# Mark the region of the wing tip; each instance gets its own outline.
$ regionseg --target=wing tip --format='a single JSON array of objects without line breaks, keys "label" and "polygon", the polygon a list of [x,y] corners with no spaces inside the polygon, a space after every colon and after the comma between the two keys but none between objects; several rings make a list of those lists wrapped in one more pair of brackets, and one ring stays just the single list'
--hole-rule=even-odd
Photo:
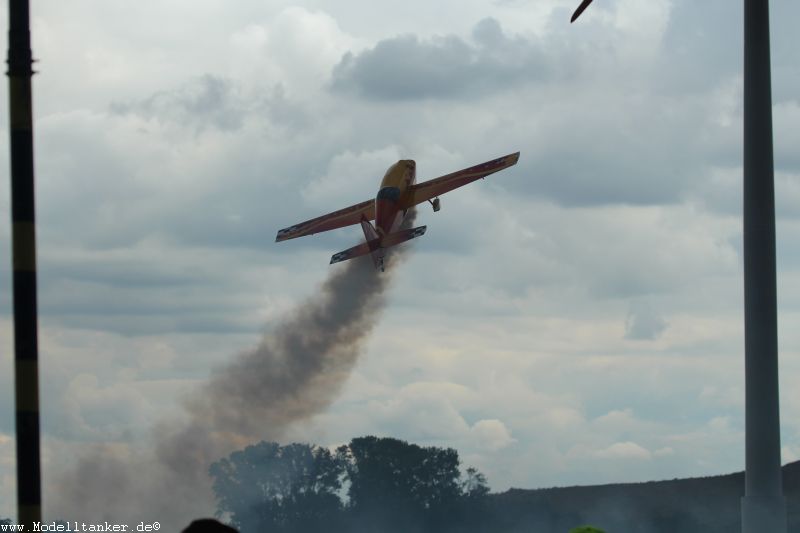
[{"label": "wing tip", "polygon": [[298,236],[298,232],[302,229],[302,224],[296,225],[281,229],[277,231],[275,242],[280,242],[294,238]]}]

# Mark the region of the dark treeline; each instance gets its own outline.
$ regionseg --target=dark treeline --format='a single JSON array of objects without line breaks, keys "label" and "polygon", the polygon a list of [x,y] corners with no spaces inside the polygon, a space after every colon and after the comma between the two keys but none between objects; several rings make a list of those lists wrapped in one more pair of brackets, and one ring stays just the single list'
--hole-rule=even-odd
[{"label": "dark treeline", "polygon": [[[490,495],[482,522],[469,531],[524,532],[566,532],[570,524],[589,523],[600,525],[607,532],[644,533],[728,533],[741,531],[741,498],[744,494],[744,472],[723,475],[649,482],[551,488],[529,490],[513,489],[503,493]],[[787,504],[788,533],[800,533],[800,461],[783,466],[783,486]]]},{"label": "dark treeline", "polygon": [[[740,530],[740,499],[743,494],[743,474],[640,483],[527,490],[514,489],[498,494],[490,494],[486,478],[472,467],[462,471],[455,449],[419,446],[391,438],[360,437],[335,450],[304,444],[277,445],[266,441],[234,453],[211,466],[219,514],[243,533],[268,532],[306,533],[327,531],[358,532],[550,532],[565,533],[580,524],[594,524],[609,532],[646,533],[724,533]],[[784,482],[790,532],[800,532],[800,462],[784,466]]]},{"label": "dark treeline", "polygon": [[483,515],[489,489],[485,477],[472,467],[462,473],[457,451],[451,448],[423,447],[393,438],[360,437],[334,451],[309,444],[279,445],[273,442],[262,442],[236,452],[212,465],[210,469],[219,512],[243,533],[270,532],[304,533],[317,531],[382,532],[462,531]]}]

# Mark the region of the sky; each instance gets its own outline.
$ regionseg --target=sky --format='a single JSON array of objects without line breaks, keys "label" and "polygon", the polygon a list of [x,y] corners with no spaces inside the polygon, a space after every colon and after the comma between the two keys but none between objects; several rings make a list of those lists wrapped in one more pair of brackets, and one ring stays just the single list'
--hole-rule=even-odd
[{"label": "sky", "polygon": [[[568,21],[577,0],[313,1],[189,0],[39,0],[33,3],[34,97],[44,484],[90,443],[143,447],[156,422],[180,412],[181,401],[219,368],[258,343],[341,266],[328,266],[330,255],[360,242],[358,226],[275,244],[276,230],[373,197],[385,170],[400,158],[416,160],[418,182],[520,150],[518,165],[442,197],[439,213],[423,205],[416,220],[429,228],[392,275],[383,312],[331,406],[290,426],[281,439],[334,446],[361,435],[392,436],[420,444],[457,448],[464,464],[481,469],[493,490],[649,480],[733,472],[744,468],[743,316],[741,211],[742,7],[727,0],[598,0],[571,26]],[[771,1],[782,447],[783,462],[800,460],[800,344],[800,73],[795,58],[798,2]],[[10,260],[0,264],[0,516],[15,516],[15,487]],[[0,167],[8,184],[7,129],[0,132]],[[0,216],[9,221],[9,185],[0,188]],[[0,224],[0,247],[10,252],[9,222]]]}]

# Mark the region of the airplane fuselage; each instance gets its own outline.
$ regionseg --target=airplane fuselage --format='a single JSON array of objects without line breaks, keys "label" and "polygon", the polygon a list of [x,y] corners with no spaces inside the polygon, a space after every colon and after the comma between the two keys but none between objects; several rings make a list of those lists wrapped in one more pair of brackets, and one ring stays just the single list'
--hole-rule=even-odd
[{"label": "airplane fuselage", "polygon": [[409,187],[415,183],[416,179],[415,164],[414,160],[400,160],[389,168],[383,177],[379,191],[375,199],[375,229],[381,237],[396,231],[401,225],[407,210],[400,209],[401,201]]}]

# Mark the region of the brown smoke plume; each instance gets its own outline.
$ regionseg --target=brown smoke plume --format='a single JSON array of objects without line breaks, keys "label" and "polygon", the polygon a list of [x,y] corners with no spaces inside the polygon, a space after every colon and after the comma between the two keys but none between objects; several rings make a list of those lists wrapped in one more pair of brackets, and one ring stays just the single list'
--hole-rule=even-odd
[{"label": "brown smoke plume", "polygon": [[[45,509],[51,519],[137,524],[140,520],[160,521],[163,531],[178,531],[193,518],[212,515],[215,509],[208,470],[210,464],[238,449],[261,440],[279,440],[291,423],[307,419],[320,412],[332,403],[356,362],[363,342],[374,327],[385,304],[385,294],[392,272],[408,247],[400,246],[388,259],[386,273],[377,272],[367,256],[349,261],[342,269],[333,271],[317,292],[300,305],[293,314],[264,337],[257,347],[241,354],[229,364],[213,372],[208,382],[193,392],[185,402],[185,418],[158,422],[154,427],[152,449],[133,453],[129,448],[95,447],[79,458],[77,466],[59,477]],[[413,223],[413,213],[409,213],[406,223]]]}]

